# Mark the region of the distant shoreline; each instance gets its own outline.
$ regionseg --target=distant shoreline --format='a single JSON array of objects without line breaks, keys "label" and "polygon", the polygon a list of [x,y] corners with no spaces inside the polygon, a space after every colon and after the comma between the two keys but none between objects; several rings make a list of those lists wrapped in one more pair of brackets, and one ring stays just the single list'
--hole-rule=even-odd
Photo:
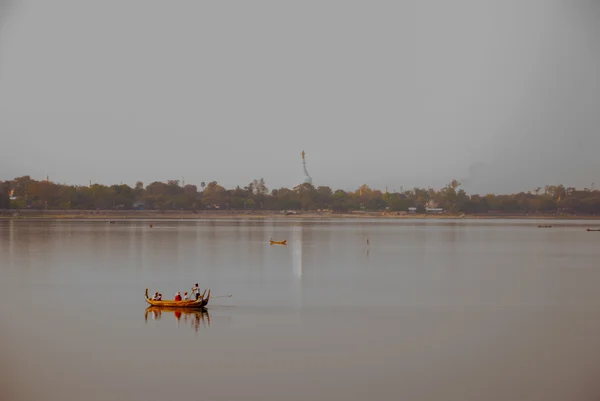
[{"label": "distant shoreline", "polygon": [[123,211],[101,210],[18,210],[0,210],[0,219],[4,220],[13,219],[60,219],[113,220],[152,220],[175,219],[186,220],[229,219],[326,219],[435,219],[519,219],[542,220],[600,220],[600,216],[537,214],[512,214],[494,213],[461,215],[463,214],[407,214],[397,215],[379,212],[360,212],[342,213],[311,211],[292,214],[283,214],[278,211],[260,211],[226,210],[221,211],[205,210],[195,212],[189,211],[141,211],[131,210]]}]

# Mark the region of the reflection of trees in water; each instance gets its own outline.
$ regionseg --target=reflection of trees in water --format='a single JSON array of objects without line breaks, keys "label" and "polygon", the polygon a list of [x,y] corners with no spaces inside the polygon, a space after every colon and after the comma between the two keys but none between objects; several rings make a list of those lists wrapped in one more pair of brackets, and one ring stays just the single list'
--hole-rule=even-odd
[{"label": "reflection of trees in water", "polygon": [[185,325],[189,324],[197,332],[200,326],[206,327],[210,327],[210,316],[207,309],[194,309],[172,308],[164,308],[153,306],[146,308],[144,316],[146,324],[149,316],[153,320],[157,321],[161,320],[163,312],[170,314],[172,312],[175,318],[178,323],[182,321]]}]

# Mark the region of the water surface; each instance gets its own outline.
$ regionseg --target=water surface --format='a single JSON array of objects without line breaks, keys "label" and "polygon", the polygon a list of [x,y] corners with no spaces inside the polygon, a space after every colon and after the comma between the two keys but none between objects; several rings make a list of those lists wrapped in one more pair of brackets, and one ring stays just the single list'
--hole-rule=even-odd
[{"label": "water surface", "polygon": [[[0,221],[0,370],[0,400],[157,400],[199,398],[210,400],[467,400],[591,400],[600,398],[600,347],[600,233],[584,231],[595,223],[576,221],[549,222],[554,227],[540,230],[538,221],[410,220],[343,220],[317,221],[277,219],[260,221],[153,221],[153,229],[147,221]],[[196,281],[215,296],[234,295],[212,299],[206,314],[148,309],[143,297],[145,287],[171,299],[176,291],[188,291]],[[289,240],[287,246],[269,245],[268,238]]]}]

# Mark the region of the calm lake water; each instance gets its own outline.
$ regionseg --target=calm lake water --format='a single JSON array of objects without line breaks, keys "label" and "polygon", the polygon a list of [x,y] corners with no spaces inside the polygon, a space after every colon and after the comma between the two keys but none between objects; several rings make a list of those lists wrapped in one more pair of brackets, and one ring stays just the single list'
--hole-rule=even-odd
[{"label": "calm lake water", "polygon": [[[154,221],[151,229],[148,221],[0,221],[0,399],[5,400],[304,400],[458,400],[599,400],[600,388],[600,232],[585,232],[586,227],[600,227],[596,222],[554,221],[551,228],[538,228],[538,221],[432,220],[374,220],[286,221]],[[176,291],[189,291],[196,281],[215,296],[234,295],[211,300],[207,313],[176,313],[166,310],[147,310],[144,298],[145,287],[171,299]],[[288,240],[288,246],[269,245],[270,238]]]}]

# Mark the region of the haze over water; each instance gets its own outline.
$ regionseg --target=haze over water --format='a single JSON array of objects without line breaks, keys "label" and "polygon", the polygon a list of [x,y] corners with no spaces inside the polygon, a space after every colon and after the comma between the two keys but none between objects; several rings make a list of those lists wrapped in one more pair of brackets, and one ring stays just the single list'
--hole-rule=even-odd
[{"label": "haze over water", "polygon": [[600,109],[600,3],[596,0],[446,0],[377,2],[329,1],[282,2],[260,1],[234,3],[145,0],[85,2],[73,0],[0,0],[0,132],[3,148],[23,151],[4,152],[0,160],[0,181],[24,175],[76,185],[126,183],[183,180],[190,184],[215,181],[229,189],[263,177],[270,189],[296,186],[303,178],[299,154],[304,148],[314,184],[353,191],[364,183],[381,190],[420,187],[440,188],[457,178],[469,193],[513,193],[557,184],[582,188],[599,183]]},{"label": "haze over water", "polygon": [[[0,221],[0,400],[170,400],[174,399],[237,400],[567,400],[591,400],[600,398],[600,304],[599,233],[584,231],[595,222],[552,221],[553,228],[540,229],[535,221],[413,220],[347,220],[313,221],[287,219],[256,221],[157,221],[151,229],[148,221]],[[197,281],[201,288],[212,288],[212,296],[234,295],[211,300],[207,313],[177,315],[171,311],[146,310],[143,290],[160,291],[170,300],[176,291],[188,291]],[[268,238],[289,240],[287,246],[269,246]]]}]

